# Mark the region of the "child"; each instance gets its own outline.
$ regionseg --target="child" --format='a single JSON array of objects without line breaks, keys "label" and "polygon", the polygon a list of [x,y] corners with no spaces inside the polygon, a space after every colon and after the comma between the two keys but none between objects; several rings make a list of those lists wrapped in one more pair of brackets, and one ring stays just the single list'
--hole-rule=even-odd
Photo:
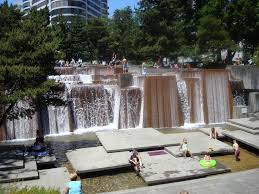
[{"label": "child", "polygon": [[186,158],[187,155],[191,155],[189,156],[192,157],[192,154],[188,147],[187,139],[185,138],[184,137],[183,141],[180,146],[179,151],[182,150],[183,152],[184,157]]},{"label": "child", "polygon": [[129,161],[134,168],[134,169],[136,172],[138,176],[141,170],[141,168],[144,168],[144,166],[138,153],[137,150],[134,149],[130,158]]},{"label": "child", "polygon": [[70,175],[70,179],[71,181],[67,183],[67,185],[65,189],[65,194],[82,194],[82,188],[81,181],[77,181],[77,175],[78,174],[74,173]]},{"label": "child", "polygon": [[240,161],[240,151],[239,144],[235,141],[237,140],[233,140],[233,148],[235,152],[235,157],[236,161]]},{"label": "child", "polygon": [[215,139],[219,138],[218,137],[218,133],[216,129],[217,128],[212,127],[214,128],[211,128],[210,135],[210,139],[214,138]]}]

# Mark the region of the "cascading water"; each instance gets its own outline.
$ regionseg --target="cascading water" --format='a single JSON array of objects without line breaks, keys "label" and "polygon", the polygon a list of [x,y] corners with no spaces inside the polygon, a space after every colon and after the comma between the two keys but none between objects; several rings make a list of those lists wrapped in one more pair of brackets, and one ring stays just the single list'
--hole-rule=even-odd
[{"label": "cascading water", "polygon": [[138,126],[139,126],[140,120],[140,114],[142,102],[142,93],[140,88],[132,87],[127,87],[129,88],[121,89],[120,106],[120,113],[119,128],[134,128]]},{"label": "cascading water", "polygon": [[74,85],[72,87],[70,96],[72,103],[72,108],[73,116],[75,123],[75,128],[77,129],[88,128],[96,126],[104,126],[108,125],[113,122],[113,118],[114,116],[112,107],[114,104],[114,90],[111,94],[109,90],[104,89],[104,86],[100,85]]},{"label": "cascading water", "polygon": [[185,81],[181,80],[178,80],[177,83],[178,92],[180,97],[181,104],[182,110],[184,117],[184,123],[190,123],[190,108],[188,100],[187,87]]},{"label": "cascading water", "polygon": [[[19,117],[18,119],[8,120],[6,124],[7,126],[7,139],[26,139],[31,138],[36,136],[36,129],[39,129],[38,116],[36,112],[31,118],[27,117]],[[15,109],[18,111],[22,108],[29,108],[29,103],[24,101],[19,101],[21,102],[18,102]]]}]

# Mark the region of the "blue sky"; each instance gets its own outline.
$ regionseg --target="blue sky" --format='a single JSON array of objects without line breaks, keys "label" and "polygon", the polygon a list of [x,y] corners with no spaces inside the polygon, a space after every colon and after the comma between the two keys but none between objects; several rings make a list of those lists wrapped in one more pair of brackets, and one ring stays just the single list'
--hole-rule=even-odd
[{"label": "blue sky", "polygon": [[[108,0],[109,5],[109,9],[110,17],[114,11],[114,10],[123,8],[127,6],[131,6],[133,8],[138,4],[136,3],[140,0]],[[22,0],[7,0],[11,3],[17,3],[22,2]],[[1,4],[4,0],[0,0]]]}]

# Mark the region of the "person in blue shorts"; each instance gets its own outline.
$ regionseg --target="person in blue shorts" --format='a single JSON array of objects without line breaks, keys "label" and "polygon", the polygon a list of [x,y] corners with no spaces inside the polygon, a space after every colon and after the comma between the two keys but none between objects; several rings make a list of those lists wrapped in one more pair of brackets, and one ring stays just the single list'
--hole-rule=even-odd
[{"label": "person in blue shorts", "polygon": [[82,194],[82,188],[81,181],[77,181],[77,175],[78,174],[74,173],[70,175],[70,179],[71,181],[67,183],[65,190],[65,194]]}]

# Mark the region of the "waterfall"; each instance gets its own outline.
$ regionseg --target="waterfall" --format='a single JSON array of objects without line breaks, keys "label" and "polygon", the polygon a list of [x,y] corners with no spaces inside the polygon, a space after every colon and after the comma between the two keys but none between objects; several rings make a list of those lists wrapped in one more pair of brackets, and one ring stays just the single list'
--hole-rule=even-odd
[{"label": "waterfall", "polygon": [[[36,130],[39,129],[38,115],[37,111],[31,118],[27,117],[20,117],[17,119],[7,120],[6,127],[7,125],[7,139],[25,139],[32,138],[36,136]],[[18,102],[15,108],[15,111],[19,111],[23,108],[27,108],[30,106],[28,102],[24,101],[19,101],[21,102]]]},{"label": "waterfall", "polygon": [[138,126],[139,126],[140,120],[140,115],[142,100],[142,93],[140,89],[140,88],[133,87],[129,87],[121,90],[120,105],[120,113],[119,128],[134,128]]},{"label": "waterfall", "polygon": [[78,129],[87,128],[97,126],[105,126],[113,122],[113,118],[114,116],[112,107],[114,103],[114,92],[110,93],[108,90],[104,89],[104,86],[100,85],[74,85],[72,87],[70,97],[72,101],[73,107],[73,116],[75,120],[75,128]]},{"label": "waterfall", "polygon": [[177,87],[180,98],[181,105],[184,118],[184,123],[190,123],[190,106],[189,106],[187,90],[186,82],[182,80],[178,80],[177,83]]}]

